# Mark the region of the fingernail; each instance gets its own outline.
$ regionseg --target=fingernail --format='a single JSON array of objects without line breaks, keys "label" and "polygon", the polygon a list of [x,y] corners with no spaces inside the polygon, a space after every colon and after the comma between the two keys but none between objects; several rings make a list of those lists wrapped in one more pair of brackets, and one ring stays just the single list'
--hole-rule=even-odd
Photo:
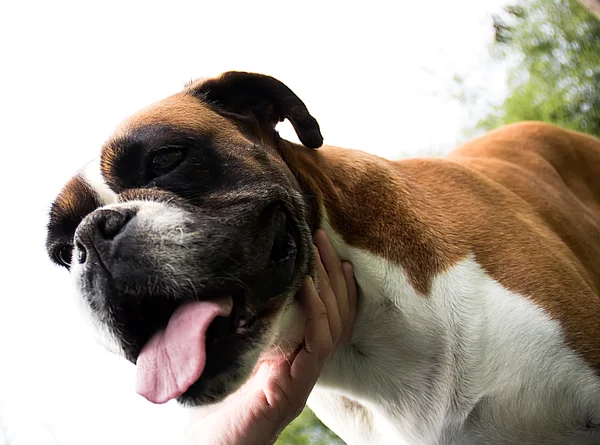
[{"label": "fingernail", "polygon": [[327,233],[326,234],[325,230],[321,229],[319,229],[320,232],[322,237],[327,238],[328,238]]}]

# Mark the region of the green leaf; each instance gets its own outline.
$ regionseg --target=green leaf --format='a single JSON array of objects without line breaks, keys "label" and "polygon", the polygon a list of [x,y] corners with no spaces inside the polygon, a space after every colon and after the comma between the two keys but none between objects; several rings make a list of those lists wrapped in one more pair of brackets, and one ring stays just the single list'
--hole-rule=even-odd
[{"label": "green leaf", "polygon": [[301,414],[286,428],[283,431],[276,442],[276,445],[343,445],[344,443],[332,432],[321,423],[310,409],[305,408]]},{"label": "green leaf", "polygon": [[[600,136],[600,22],[575,0],[521,0],[506,8],[504,13],[493,18],[493,25],[496,32],[496,40],[491,49],[492,56],[506,60],[514,60],[508,75],[508,94],[503,103],[489,108],[487,114],[468,132],[487,131],[502,125],[525,120],[537,120],[553,123],[563,127]],[[455,97],[469,97],[468,92]]]}]

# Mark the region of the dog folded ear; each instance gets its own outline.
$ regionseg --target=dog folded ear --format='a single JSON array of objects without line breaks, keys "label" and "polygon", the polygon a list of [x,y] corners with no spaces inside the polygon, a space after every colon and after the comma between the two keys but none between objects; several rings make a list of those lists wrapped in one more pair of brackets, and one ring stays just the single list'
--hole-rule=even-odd
[{"label": "dog folded ear", "polygon": [[221,114],[233,118],[237,117],[247,124],[249,116],[256,119],[261,131],[266,131],[272,134],[277,123],[287,118],[291,123],[303,145],[314,149],[322,146],[323,140],[318,123],[309,113],[305,105],[296,94],[284,84],[273,77],[253,73],[229,71],[216,78],[205,80],[191,85],[189,91],[198,98],[216,107]]}]

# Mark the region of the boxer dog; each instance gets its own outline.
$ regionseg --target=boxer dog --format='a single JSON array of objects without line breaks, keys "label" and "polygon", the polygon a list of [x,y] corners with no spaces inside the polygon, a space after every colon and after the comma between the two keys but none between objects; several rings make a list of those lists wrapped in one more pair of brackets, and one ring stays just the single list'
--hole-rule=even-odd
[{"label": "boxer dog", "polygon": [[[353,263],[360,296],[352,340],[329,360],[308,403],[322,421],[348,443],[473,444],[600,444],[600,139],[537,122],[506,126],[461,147],[446,157],[392,161],[354,150],[323,146],[319,126],[302,101],[285,85],[270,76],[230,71],[219,77],[190,83],[183,91],[146,108],[124,121],[102,148],[98,163],[88,165],[67,183],[52,205],[46,245],[51,259],[70,270],[82,302],[108,347],[138,365],[138,392],[157,404],[176,398],[184,404],[198,406],[220,401],[246,381],[261,352],[295,350],[302,341],[301,315],[294,297],[304,274],[315,275],[311,235],[318,226],[326,231],[340,257]],[[281,139],[274,125],[288,118],[303,145]]]}]

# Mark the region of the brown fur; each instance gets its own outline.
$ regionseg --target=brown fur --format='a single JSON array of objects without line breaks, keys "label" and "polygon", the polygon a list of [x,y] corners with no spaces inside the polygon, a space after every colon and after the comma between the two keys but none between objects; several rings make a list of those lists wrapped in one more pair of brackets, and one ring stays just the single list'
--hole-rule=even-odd
[{"label": "brown fur", "polygon": [[[96,195],[94,191],[87,182],[78,175],[76,175],[69,180],[60,193],[54,203],[56,213],[63,215],[69,215],[75,217],[80,217],[83,212],[95,209],[98,205]],[[81,209],[82,207],[87,207],[82,213]]]},{"label": "brown fur", "polygon": [[199,101],[186,90],[155,103],[139,111],[119,125],[112,136],[105,144],[101,153],[101,170],[104,177],[109,178],[113,175],[112,170],[121,153],[121,145],[115,142],[129,135],[131,131],[142,126],[162,124],[198,132],[214,137],[222,145],[233,145],[232,142],[242,139],[242,136],[232,122],[216,113],[212,112],[208,106]]},{"label": "brown fur", "polygon": [[[99,200],[97,195],[87,182],[78,175],[76,175],[67,182],[58,196],[52,205],[50,213],[49,230],[53,233],[51,239],[68,244],[76,228],[85,216],[99,206]],[[48,247],[52,248],[55,246],[49,245]]]},{"label": "brown fur", "polygon": [[315,197],[317,207],[324,205],[334,227],[348,243],[389,259],[405,268],[415,288],[426,295],[433,276],[470,254],[495,279],[509,289],[530,299],[562,324],[568,343],[600,372],[600,191],[600,141],[592,137],[537,123],[523,123],[503,128],[462,146],[444,159],[428,158],[389,161],[360,152],[330,147],[312,152],[285,142],[280,143],[282,154],[302,185]]}]

